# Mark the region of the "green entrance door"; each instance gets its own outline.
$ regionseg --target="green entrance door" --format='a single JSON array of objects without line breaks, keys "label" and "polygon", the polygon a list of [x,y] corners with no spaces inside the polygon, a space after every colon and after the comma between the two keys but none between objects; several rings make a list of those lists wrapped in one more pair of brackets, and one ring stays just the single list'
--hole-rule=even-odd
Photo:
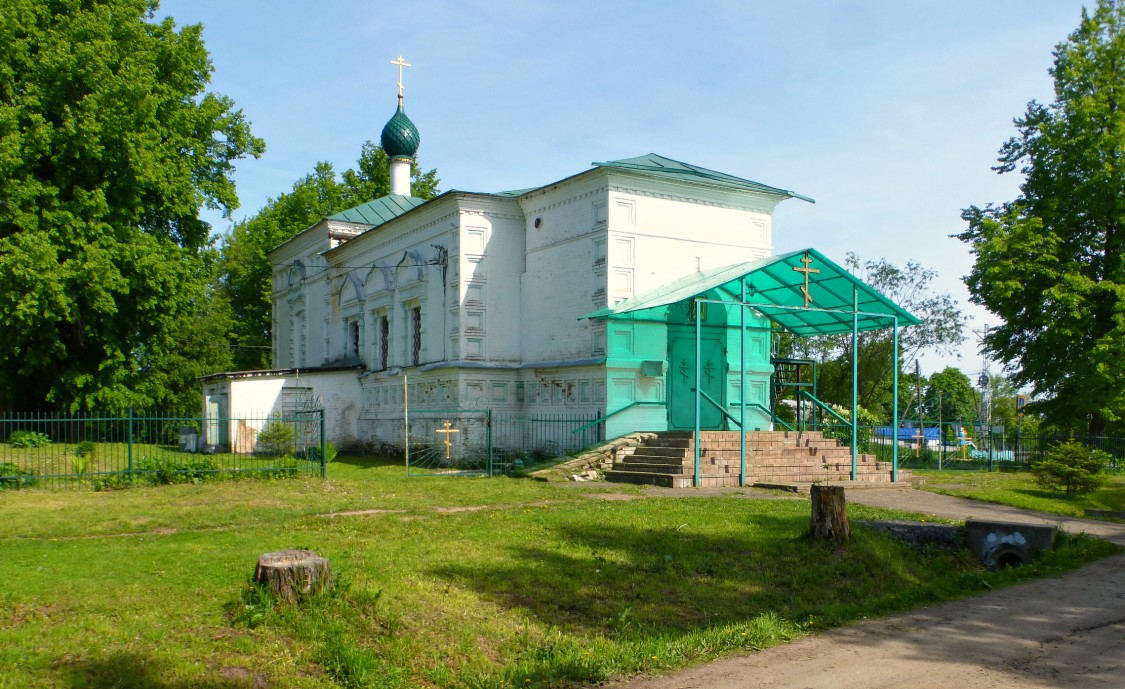
[{"label": "green entrance door", "polygon": [[[695,417],[695,396],[692,390],[695,385],[696,342],[693,328],[689,336],[686,328],[682,333],[670,333],[670,363],[668,375],[669,429],[687,430],[694,429]],[[700,345],[701,363],[701,389],[719,404],[725,404],[724,394],[725,358],[723,343],[719,336],[703,332]],[[700,429],[722,430],[724,419],[718,408],[701,398],[700,403]]]}]

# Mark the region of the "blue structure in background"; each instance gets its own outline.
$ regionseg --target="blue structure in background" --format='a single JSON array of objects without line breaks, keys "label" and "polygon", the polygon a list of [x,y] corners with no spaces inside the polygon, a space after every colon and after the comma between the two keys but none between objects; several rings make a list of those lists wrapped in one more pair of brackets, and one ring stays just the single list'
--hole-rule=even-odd
[{"label": "blue structure in background", "polygon": [[[916,427],[903,427],[898,429],[898,440],[905,442],[917,442],[919,429]],[[940,442],[941,437],[938,427],[926,427],[922,429],[925,440],[927,444]],[[878,438],[889,438],[893,436],[893,431],[891,426],[876,426],[874,429],[874,435]]]}]

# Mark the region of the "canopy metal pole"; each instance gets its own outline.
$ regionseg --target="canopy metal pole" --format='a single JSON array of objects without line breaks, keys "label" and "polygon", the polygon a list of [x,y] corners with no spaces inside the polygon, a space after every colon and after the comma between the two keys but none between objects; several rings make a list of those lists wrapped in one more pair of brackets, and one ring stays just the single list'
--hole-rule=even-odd
[{"label": "canopy metal pole", "polygon": [[701,484],[700,475],[700,437],[701,415],[701,370],[702,366],[701,357],[701,302],[697,301],[694,303],[695,311],[695,382],[694,411],[694,434],[693,451],[694,455],[693,486],[698,488]]},{"label": "canopy metal pole", "polygon": [[740,352],[740,457],[739,486],[746,486],[746,397],[747,393],[746,382],[746,373],[745,369],[746,359],[746,285],[744,280],[740,280]]},{"label": "canopy metal pole", "polygon": [[[896,315],[893,319],[893,393],[892,404],[893,434],[892,457],[892,482],[898,482],[898,469],[897,463],[898,457],[898,437],[899,433],[898,424],[898,394],[899,382],[898,378],[899,364],[898,318]],[[940,423],[939,425],[939,437],[940,435]]]},{"label": "canopy metal pole", "polygon": [[404,409],[404,442],[405,462],[408,476],[410,471],[409,425],[409,410],[408,387],[407,382],[408,374],[403,370],[403,387]]},{"label": "canopy metal pole", "polygon": [[858,330],[859,308],[858,289],[853,284],[852,351],[852,372],[851,439],[851,481],[857,481],[857,460],[858,426],[859,422],[858,415]]}]

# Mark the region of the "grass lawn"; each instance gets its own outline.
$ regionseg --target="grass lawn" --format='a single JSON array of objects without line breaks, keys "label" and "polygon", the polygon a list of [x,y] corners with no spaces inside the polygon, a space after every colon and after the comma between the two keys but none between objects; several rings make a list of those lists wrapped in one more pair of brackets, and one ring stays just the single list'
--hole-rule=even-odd
[{"label": "grass lawn", "polygon": [[[805,500],[722,498],[646,498],[641,487],[613,488],[641,499],[590,499],[604,488],[509,479],[405,478],[403,467],[342,457],[330,466],[330,478],[191,484],[108,492],[0,491],[0,687],[129,687],[162,689],[264,687],[566,687],[644,671],[659,672],[732,652],[762,648],[826,627],[1070,568],[1115,550],[1106,542],[1069,538],[1061,550],[1019,570],[989,573],[964,552],[918,551],[857,526],[853,542],[843,548],[806,540],[810,506]],[[339,581],[332,593],[293,608],[276,609],[246,582],[260,553],[295,547],[310,548],[329,558]],[[852,519],[886,517],[892,513],[851,505]]]},{"label": "grass lawn", "polygon": [[1014,506],[1021,508],[1061,515],[1082,517],[1085,509],[1095,509],[1121,511],[1125,510],[1125,474],[1108,474],[1106,483],[1098,490],[1090,494],[1067,498],[1061,493],[1039,488],[1030,472],[1012,472],[912,470],[914,474],[926,477],[925,489],[933,492]]}]

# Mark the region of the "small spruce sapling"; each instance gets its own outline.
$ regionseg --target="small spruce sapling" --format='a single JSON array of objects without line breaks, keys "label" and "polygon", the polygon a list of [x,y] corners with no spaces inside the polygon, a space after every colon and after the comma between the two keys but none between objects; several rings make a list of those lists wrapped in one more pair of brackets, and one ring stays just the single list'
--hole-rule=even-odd
[{"label": "small spruce sapling", "polygon": [[1102,451],[1089,448],[1072,439],[1052,448],[1044,459],[1032,465],[1031,471],[1039,485],[1049,490],[1064,491],[1067,498],[1096,490],[1103,482],[1105,478],[1099,474],[1108,462],[1109,455]]}]

